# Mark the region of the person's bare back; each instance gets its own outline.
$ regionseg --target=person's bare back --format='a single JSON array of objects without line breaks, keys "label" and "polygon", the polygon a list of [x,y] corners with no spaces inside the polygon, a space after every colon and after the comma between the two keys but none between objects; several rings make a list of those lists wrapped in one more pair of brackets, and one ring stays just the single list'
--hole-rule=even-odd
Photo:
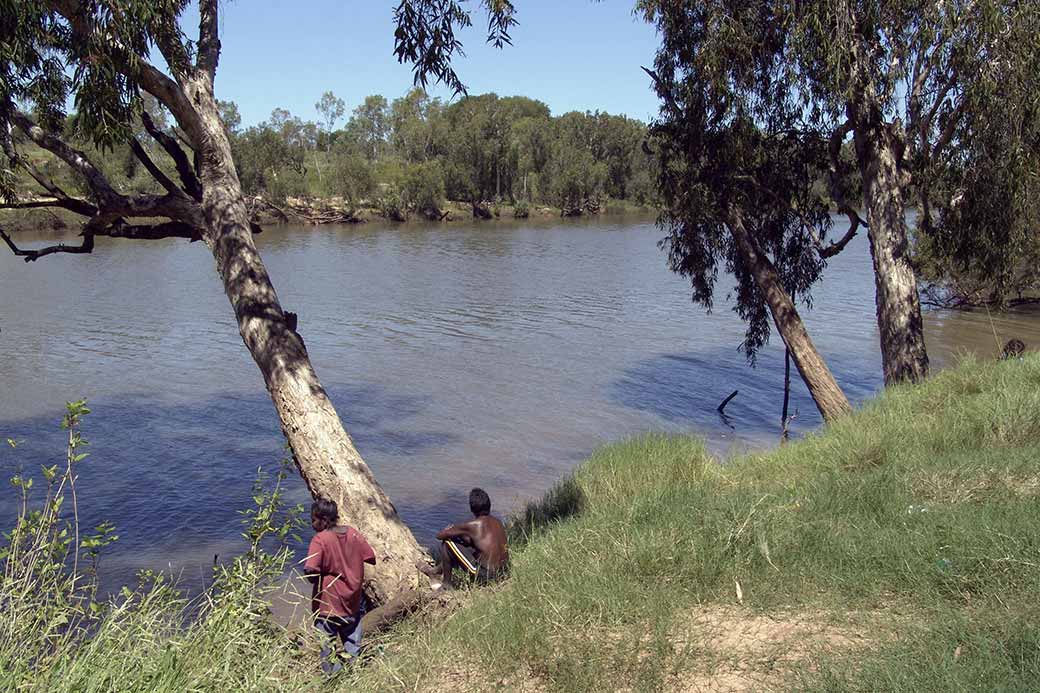
[{"label": "person's bare back", "polygon": [[[486,582],[502,576],[507,571],[509,558],[506,532],[501,522],[495,517],[490,515],[490,499],[482,489],[476,488],[470,492],[470,506],[475,518],[468,521],[450,525],[437,534],[436,538],[442,542],[441,559],[441,576],[446,587],[451,586],[452,569],[456,566],[461,567],[479,581]],[[460,549],[459,545],[471,548],[473,552],[472,560]]]}]

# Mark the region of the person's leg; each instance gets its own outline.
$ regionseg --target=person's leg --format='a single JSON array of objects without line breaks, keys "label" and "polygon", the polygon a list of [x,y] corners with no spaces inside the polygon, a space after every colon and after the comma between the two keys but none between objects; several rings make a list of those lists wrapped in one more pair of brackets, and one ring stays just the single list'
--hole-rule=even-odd
[{"label": "person's leg", "polygon": [[339,631],[338,624],[331,620],[320,617],[316,617],[314,623],[315,629],[320,633],[321,643],[321,665],[323,672],[327,675],[333,674],[342,667],[336,659],[336,640],[339,639]]},{"label": "person's leg", "polygon": [[361,615],[359,613],[357,616],[343,619],[343,625],[339,632],[344,649],[349,658],[353,659],[358,657],[360,653],[360,646],[362,635]]},{"label": "person's leg", "polygon": [[453,569],[456,562],[455,558],[448,546],[447,542],[441,542],[441,554],[440,558],[441,562],[442,580],[445,587],[451,587],[451,581]]}]

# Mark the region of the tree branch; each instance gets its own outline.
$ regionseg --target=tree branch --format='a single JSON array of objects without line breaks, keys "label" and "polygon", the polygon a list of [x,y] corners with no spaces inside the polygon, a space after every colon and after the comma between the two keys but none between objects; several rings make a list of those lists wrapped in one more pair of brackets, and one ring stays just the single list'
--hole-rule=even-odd
[{"label": "tree branch", "polygon": [[24,114],[16,109],[12,109],[11,120],[39,146],[51,152],[84,177],[97,203],[97,208],[89,212],[84,208],[82,214],[93,217],[92,224],[103,214],[106,218],[160,216],[192,223],[201,223],[201,212],[195,202],[178,190],[176,194],[171,193],[164,196],[148,195],[125,196],[115,190],[101,171],[80,151],[72,147],[60,138],[45,131]]},{"label": "tree branch", "polygon": [[11,121],[21,129],[35,144],[53,153],[85,178],[90,189],[100,199],[120,197],[104,176],[89,160],[84,153],[72,147],[59,138],[45,131],[37,125],[27,116],[19,110],[12,108],[10,114]]},{"label": "tree branch", "polygon": [[82,244],[75,246],[69,246],[62,243],[44,248],[31,250],[23,250],[18,247],[4,230],[0,227],[0,237],[9,247],[15,256],[23,257],[26,262],[32,262],[44,256],[57,253],[88,254],[92,252],[94,245],[93,232],[84,232]]},{"label": "tree branch", "polygon": [[103,228],[99,228],[92,222],[87,224],[82,234],[83,240],[80,245],[68,245],[61,243],[37,249],[20,249],[5,231],[0,227],[0,237],[8,246],[15,256],[23,257],[26,262],[32,262],[48,255],[60,253],[75,254],[89,254],[93,252],[95,236],[137,240],[156,240],[172,238],[183,238],[193,242],[201,239],[200,229],[179,221],[171,221],[153,225],[128,225],[120,218]]},{"label": "tree branch", "polygon": [[61,200],[61,204],[57,205],[82,216],[94,216],[98,211],[97,207],[87,201],[70,196],[32,165],[23,160],[19,160],[23,168],[34,180],[57,200]]},{"label": "tree branch", "polygon": [[666,102],[673,110],[677,114],[681,114],[682,110],[678,105],[670,91],[663,87],[662,81],[656,71],[650,69],[642,65],[641,68],[652,80],[655,86],[655,90]]},{"label": "tree branch", "polygon": [[176,195],[184,195],[185,193],[154,163],[135,136],[130,136],[129,141],[130,147],[135,155],[141,162],[149,172],[155,180],[159,182],[169,193]]},{"label": "tree branch", "polygon": [[849,216],[850,222],[850,227],[843,237],[837,241],[831,243],[827,246],[823,246],[819,238],[815,239],[820,257],[826,259],[834,256],[841,252],[856,235],[860,224],[860,217],[856,214]]},{"label": "tree branch", "polygon": [[[146,60],[145,56],[133,55],[123,47],[113,44],[110,49],[122,54],[116,69],[139,84],[144,90],[151,94],[170,110],[181,127],[193,139],[199,139],[202,133],[198,115],[187,96],[177,83]],[[49,0],[49,7],[66,19],[72,32],[86,45],[90,44],[89,38],[93,30],[79,0]],[[177,58],[174,52],[170,56],[164,55],[168,62],[172,59],[176,64]],[[164,32],[158,32],[160,38]],[[160,45],[161,53],[164,46]]]},{"label": "tree branch", "polygon": [[208,75],[212,84],[217,68],[221,46],[218,33],[218,0],[199,0],[200,21],[197,68]]},{"label": "tree branch", "polygon": [[929,152],[929,158],[932,160],[938,158],[946,147],[951,142],[964,110],[964,101],[961,100],[947,118],[946,124],[935,143]]},{"label": "tree branch", "polygon": [[175,139],[157,127],[148,113],[142,110],[141,119],[144,127],[150,136],[158,142],[173,160],[184,188],[191,197],[198,201],[202,200],[202,189],[193,167],[186,154]]},{"label": "tree branch", "polygon": [[850,222],[850,230],[838,243],[827,249],[820,248],[821,257],[830,257],[840,252],[855,234],[860,225],[866,226],[866,224],[846,198],[840,187],[840,155],[841,145],[845,138],[854,128],[852,120],[845,120],[831,135],[828,145],[829,159],[828,174],[830,193],[836,205],[838,212],[847,216]]}]

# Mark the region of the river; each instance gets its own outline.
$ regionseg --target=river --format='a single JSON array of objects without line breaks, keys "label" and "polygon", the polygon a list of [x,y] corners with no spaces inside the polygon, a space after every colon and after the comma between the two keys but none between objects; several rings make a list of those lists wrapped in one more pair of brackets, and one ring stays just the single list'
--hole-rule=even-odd
[{"label": "river", "polygon": [[[777,443],[783,378],[783,345],[776,336],[752,369],[738,351],[744,328],[724,298],[732,281],[722,276],[716,309],[711,315],[690,303],[687,283],[667,270],[657,228],[649,221],[610,219],[410,226],[274,227],[257,238],[285,308],[295,311],[314,364],[363,456],[421,542],[467,511],[467,493],[474,484],[489,490],[497,513],[505,513],[538,496],[600,444],[649,430],[685,431],[703,435],[718,456]],[[101,568],[108,582],[128,581],[138,568],[171,568],[189,585],[205,577],[216,553],[225,557],[241,549],[239,510],[248,507],[256,468],[274,468],[284,452],[278,424],[258,371],[244,348],[205,246],[177,241],[135,242],[100,240],[90,256],[57,255],[29,264],[0,252],[0,350],[0,436],[21,441],[17,449],[0,451],[0,475],[62,461],[64,435],[58,425],[65,400],[87,396],[92,412],[82,427],[92,455],[80,465],[79,501],[87,525],[108,518],[121,538],[104,556]],[[830,263],[812,310],[804,312],[811,333],[849,397],[858,403],[878,391],[881,375],[869,250],[863,234]],[[933,367],[942,368],[967,351],[992,359],[998,341],[1017,336],[1033,348],[1040,343],[1040,313],[1024,311],[997,315],[932,311],[926,315],[926,336]],[[814,429],[821,420],[797,377],[791,402],[796,434]],[[16,502],[7,484],[0,493],[0,519],[9,527]],[[715,406],[734,389],[740,392],[720,418]],[[306,500],[304,485],[295,479],[290,488],[293,500]]]}]

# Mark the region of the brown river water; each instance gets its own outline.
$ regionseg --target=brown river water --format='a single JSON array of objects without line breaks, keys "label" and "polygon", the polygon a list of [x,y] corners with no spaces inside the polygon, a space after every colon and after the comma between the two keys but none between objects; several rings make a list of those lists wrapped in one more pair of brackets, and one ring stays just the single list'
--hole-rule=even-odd
[{"label": "brown river water", "polygon": [[[712,315],[691,304],[685,280],[669,272],[657,241],[663,235],[649,220],[607,219],[579,221],[433,225],[270,228],[257,239],[284,306],[295,313],[317,370],[362,454],[421,542],[467,511],[467,492],[475,484],[489,490],[497,513],[507,513],[544,492],[599,445],[645,431],[680,431],[701,435],[719,457],[778,442],[784,351],[777,337],[751,369],[738,351],[744,328],[725,299],[731,280],[720,277],[719,300]],[[52,256],[31,264],[0,252],[0,436],[22,441],[17,449],[0,448],[0,475],[62,461],[64,448],[59,422],[65,400],[87,396],[93,412],[82,427],[92,454],[81,466],[79,500],[87,526],[107,518],[121,537],[101,561],[106,584],[119,585],[140,568],[172,568],[188,586],[205,579],[214,558],[241,550],[239,510],[248,507],[256,468],[274,468],[284,451],[278,423],[260,376],[241,341],[206,247],[174,240],[148,243],[100,240],[91,256]],[[811,311],[804,311],[811,333],[850,398],[859,403],[882,385],[869,249],[862,234],[830,264]],[[968,351],[992,359],[996,339],[1021,338],[1031,349],[1040,345],[1040,312],[1000,314],[931,311],[926,315],[927,343],[934,368],[943,368]],[[792,398],[796,434],[814,429],[821,421],[802,384],[796,380]],[[0,520],[6,528],[15,512],[15,494],[6,483],[0,493]],[[720,418],[715,406],[734,389],[741,391]],[[302,481],[292,480],[291,497],[307,500]]]}]

